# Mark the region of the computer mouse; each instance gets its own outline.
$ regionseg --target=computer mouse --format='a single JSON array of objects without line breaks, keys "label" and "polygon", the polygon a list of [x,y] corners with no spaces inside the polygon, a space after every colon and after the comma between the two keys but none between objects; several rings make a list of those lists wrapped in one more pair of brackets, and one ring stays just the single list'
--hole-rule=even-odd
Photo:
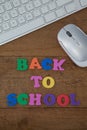
[{"label": "computer mouse", "polygon": [[59,32],[57,36],[57,38],[59,42],[59,43],[61,46],[72,60],[75,64],[81,67],[87,67],[87,36],[80,28],[73,24],[69,24],[65,26],[59,31]]}]

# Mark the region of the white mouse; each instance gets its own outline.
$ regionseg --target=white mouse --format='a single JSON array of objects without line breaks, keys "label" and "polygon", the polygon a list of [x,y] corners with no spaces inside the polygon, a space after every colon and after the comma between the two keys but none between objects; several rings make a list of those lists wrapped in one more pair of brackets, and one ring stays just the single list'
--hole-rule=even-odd
[{"label": "white mouse", "polygon": [[68,24],[70,25],[67,25],[60,30],[57,36],[57,38],[60,44],[65,51],[75,64],[81,67],[87,67],[87,36],[80,28],[73,24]]}]

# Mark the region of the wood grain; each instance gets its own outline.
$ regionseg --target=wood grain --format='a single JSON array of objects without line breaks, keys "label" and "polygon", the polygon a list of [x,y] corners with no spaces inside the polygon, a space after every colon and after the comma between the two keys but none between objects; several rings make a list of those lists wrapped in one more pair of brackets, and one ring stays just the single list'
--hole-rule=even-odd
[{"label": "wood grain", "polygon": [[[81,28],[86,34],[87,32],[87,9],[78,12],[70,16],[43,28],[36,31],[32,33],[20,38],[2,46],[0,46],[0,112],[1,110],[0,117],[0,130],[11,130],[9,129],[17,130],[21,129],[22,130],[54,130],[52,129],[59,130],[86,130],[87,128],[87,99],[86,101],[87,95],[87,81],[86,83],[87,77],[87,68],[81,68],[76,66],[70,59],[62,49],[59,45],[57,39],[57,34],[60,29],[65,25],[71,23],[75,24]],[[71,93],[76,93],[77,95],[77,99],[79,99],[81,103],[82,104],[78,107],[74,107],[70,105],[65,108],[60,108],[57,104],[52,107],[48,107],[44,105],[44,104],[39,107],[33,107],[27,106],[23,107],[18,105],[15,107],[11,108],[7,106],[6,101],[6,97],[9,93],[13,93],[13,92],[17,94],[25,92],[26,93],[32,93],[30,92],[37,93],[42,93],[43,96],[47,93],[51,93],[57,96],[58,95],[62,93],[70,94]],[[20,57],[23,58],[27,58],[30,65],[30,62],[33,57],[37,57],[40,63],[44,58],[51,58],[51,59],[55,58],[59,59],[61,58],[65,58],[66,60],[65,64],[63,66],[65,70],[63,72],[50,70],[51,71],[39,70],[29,70],[22,72],[16,70],[16,59]],[[55,79],[56,83],[53,89],[46,89],[41,85],[41,86],[38,90],[33,88],[33,81],[30,81],[30,76],[32,76],[33,75],[40,75],[44,77],[48,75],[52,76]]]}]

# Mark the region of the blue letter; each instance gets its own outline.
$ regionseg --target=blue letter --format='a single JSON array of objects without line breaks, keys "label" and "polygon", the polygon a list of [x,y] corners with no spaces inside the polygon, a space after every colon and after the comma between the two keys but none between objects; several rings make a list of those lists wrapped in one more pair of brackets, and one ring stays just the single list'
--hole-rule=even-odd
[{"label": "blue letter", "polygon": [[45,58],[41,63],[43,69],[46,70],[51,70],[52,69],[52,65],[53,61],[51,59],[47,58]]},{"label": "blue letter", "polygon": [[16,105],[17,104],[16,95],[17,94],[9,94],[7,97],[8,102],[7,100],[7,102],[8,106],[12,106],[11,107]]}]

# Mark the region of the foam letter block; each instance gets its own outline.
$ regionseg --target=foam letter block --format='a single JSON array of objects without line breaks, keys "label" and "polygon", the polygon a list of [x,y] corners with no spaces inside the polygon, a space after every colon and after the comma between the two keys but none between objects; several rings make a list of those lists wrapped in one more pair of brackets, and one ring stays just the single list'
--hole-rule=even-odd
[{"label": "foam letter block", "polygon": [[46,94],[43,98],[44,105],[45,103],[47,106],[51,106],[55,104],[56,100],[56,99],[55,95],[51,94]]},{"label": "foam letter block", "polygon": [[64,94],[62,94],[57,97],[57,102],[60,106],[65,107],[68,105],[70,100],[68,96]]},{"label": "foam letter block", "polygon": [[[46,77],[42,80],[42,85],[46,88],[50,88],[54,87],[55,83],[55,81],[52,77],[48,76]],[[49,85],[48,83],[49,80]]]},{"label": "foam letter block", "polygon": [[71,105],[78,106],[80,105],[80,101],[76,101],[76,94],[71,94],[69,95],[71,100]]},{"label": "foam letter block", "polygon": [[41,105],[41,96],[43,95],[39,94],[29,94],[29,105],[34,106],[34,105],[39,106]]},{"label": "foam letter block", "polygon": [[42,80],[42,77],[40,76],[33,76],[29,79],[34,80],[34,88],[39,88],[40,86],[39,80]]},{"label": "foam letter block", "polygon": [[17,103],[16,94],[12,93],[13,94],[9,94],[7,97],[7,105],[11,107],[15,106]]},{"label": "foam letter block", "polygon": [[44,58],[46,59],[42,60],[41,64],[43,69],[46,70],[51,70],[52,69],[52,65],[53,61],[49,58]]},{"label": "foam letter block", "polygon": [[36,69],[34,68],[41,69],[42,68],[40,64],[39,63],[39,62],[37,58],[33,58],[29,67],[29,69]]},{"label": "foam letter block", "polygon": [[22,93],[24,94],[19,94],[17,98],[18,103],[21,105],[23,105],[23,106],[28,104],[28,94]]},{"label": "foam letter block", "polygon": [[64,59],[63,59],[59,61],[57,60],[59,59],[53,59],[54,63],[54,65],[53,70],[57,71],[56,70],[64,71],[64,67],[63,69],[62,66],[66,60]]},{"label": "foam letter block", "polygon": [[22,71],[24,71],[28,69],[28,63],[27,59],[18,58],[17,61],[17,70]]}]

